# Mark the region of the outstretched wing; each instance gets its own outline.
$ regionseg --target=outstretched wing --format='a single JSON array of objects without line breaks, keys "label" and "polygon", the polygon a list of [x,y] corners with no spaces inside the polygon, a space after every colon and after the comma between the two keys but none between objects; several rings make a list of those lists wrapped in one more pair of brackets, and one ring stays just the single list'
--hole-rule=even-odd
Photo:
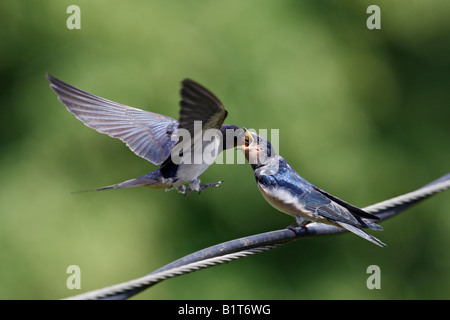
[{"label": "outstretched wing", "polygon": [[176,141],[171,141],[171,133],[178,128],[178,122],[174,119],[163,115],[142,110],[114,102],[94,95],[81,90],[70,85],[47,74],[47,77],[50,82],[50,86],[56,93],[59,99],[67,108],[72,113],[87,126],[94,129],[99,132],[121,140],[136,154],[155,164],[161,164],[169,155]]},{"label": "outstretched wing", "polygon": [[193,138],[194,136],[194,121],[202,121],[202,131],[209,129],[219,129],[222,125],[227,115],[227,112],[218,98],[207,89],[195,82],[189,79],[184,79],[182,83],[181,95],[182,99],[180,103],[181,108],[179,121],[180,123],[179,127],[188,130]]}]

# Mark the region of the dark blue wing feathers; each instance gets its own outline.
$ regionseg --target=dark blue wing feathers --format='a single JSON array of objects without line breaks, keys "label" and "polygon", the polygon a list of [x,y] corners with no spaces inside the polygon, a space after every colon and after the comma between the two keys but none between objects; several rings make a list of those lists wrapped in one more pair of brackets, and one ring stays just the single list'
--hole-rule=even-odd
[{"label": "dark blue wing feathers", "polygon": [[57,94],[59,99],[67,108],[72,113],[87,126],[94,129],[99,132],[121,140],[136,154],[155,164],[161,164],[169,155],[176,141],[171,141],[171,133],[177,129],[178,123],[175,119],[159,114],[131,107],[102,98],[81,90],[51,76],[47,75],[51,87]]}]

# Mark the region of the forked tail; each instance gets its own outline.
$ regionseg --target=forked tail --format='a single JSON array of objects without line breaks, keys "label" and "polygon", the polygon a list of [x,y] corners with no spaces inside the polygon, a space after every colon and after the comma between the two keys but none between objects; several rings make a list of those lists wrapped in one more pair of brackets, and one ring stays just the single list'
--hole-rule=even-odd
[{"label": "forked tail", "polygon": [[343,222],[336,221],[336,223],[340,225],[343,228],[377,245],[381,247],[383,247],[387,245],[375,237],[371,235],[359,228]]},{"label": "forked tail", "polygon": [[125,181],[120,183],[95,189],[87,190],[72,192],[73,193],[78,193],[94,191],[99,191],[116,189],[133,187],[140,186],[146,186],[152,188],[164,188],[168,187],[163,184],[161,180],[161,176],[158,169],[154,171],[143,176]]}]

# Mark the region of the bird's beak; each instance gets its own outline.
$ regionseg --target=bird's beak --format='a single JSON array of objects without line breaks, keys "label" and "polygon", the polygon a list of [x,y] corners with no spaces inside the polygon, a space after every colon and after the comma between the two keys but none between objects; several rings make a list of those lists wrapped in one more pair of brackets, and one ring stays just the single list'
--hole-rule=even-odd
[{"label": "bird's beak", "polygon": [[243,128],[244,130],[244,144],[240,146],[239,145],[239,149],[243,151],[248,150],[250,145],[252,144],[253,140],[253,138],[250,132],[245,128]]}]

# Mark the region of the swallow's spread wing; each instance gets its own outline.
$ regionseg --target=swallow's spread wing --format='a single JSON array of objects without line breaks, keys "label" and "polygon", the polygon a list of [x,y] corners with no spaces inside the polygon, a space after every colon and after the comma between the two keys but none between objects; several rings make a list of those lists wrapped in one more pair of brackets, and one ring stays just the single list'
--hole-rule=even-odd
[{"label": "swallow's spread wing", "polygon": [[193,138],[194,136],[194,121],[202,121],[202,131],[209,129],[219,129],[222,125],[227,115],[227,112],[218,98],[208,90],[197,83],[189,79],[185,79],[182,83],[181,95],[182,99],[180,103],[181,108],[180,112],[179,127],[188,130]]},{"label": "swallow's spread wing", "polygon": [[51,87],[57,94],[59,99],[67,108],[72,113],[87,126],[92,128],[99,132],[121,140],[135,153],[140,156],[155,164],[161,164],[169,155],[176,141],[171,141],[171,134],[177,128],[178,124],[176,120],[166,116],[142,110],[121,104],[99,97],[76,88],[57,79],[50,75],[46,75],[52,86]]}]

